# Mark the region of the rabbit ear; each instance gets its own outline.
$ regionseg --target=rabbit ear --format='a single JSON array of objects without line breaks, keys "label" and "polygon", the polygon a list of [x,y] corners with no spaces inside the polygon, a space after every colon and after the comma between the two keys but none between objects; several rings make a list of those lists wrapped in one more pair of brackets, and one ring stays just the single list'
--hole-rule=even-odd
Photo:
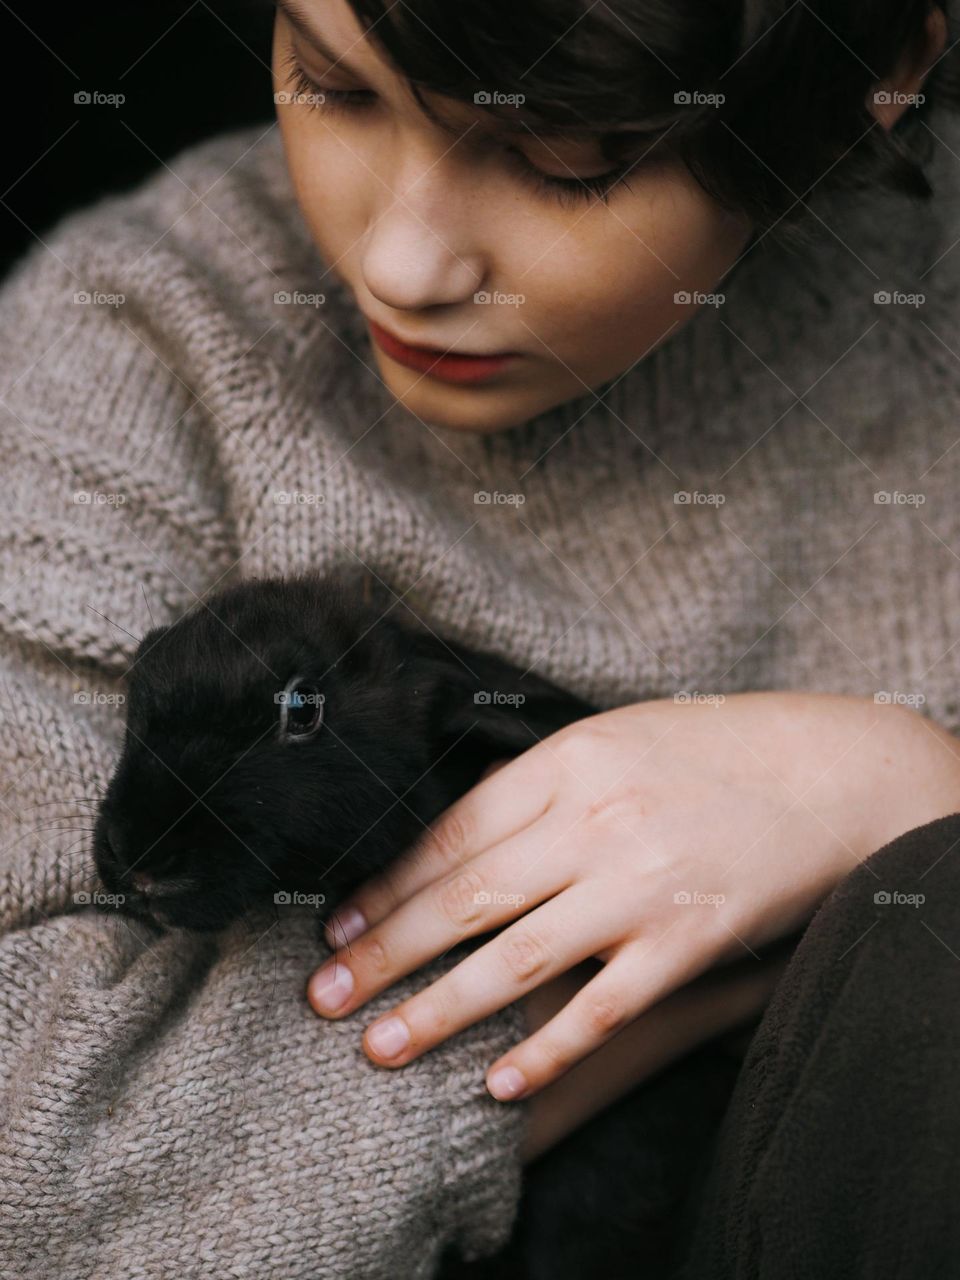
[{"label": "rabbit ear", "polygon": [[456,642],[421,633],[416,637],[420,658],[436,685],[434,697],[440,735],[454,742],[466,736],[502,755],[517,754],[576,720],[595,713],[598,709],[549,681],[488,652],[478,652]]}]

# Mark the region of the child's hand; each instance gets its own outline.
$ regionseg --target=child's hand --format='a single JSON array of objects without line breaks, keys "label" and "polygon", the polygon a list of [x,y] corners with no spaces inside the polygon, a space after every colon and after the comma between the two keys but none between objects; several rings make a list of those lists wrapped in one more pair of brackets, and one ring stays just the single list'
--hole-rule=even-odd
[{"label": "child's hand", "polygon": [[[719,962],[755,954],[755,948],[804,926],[821,900],[856,863],[905,830],[960,808],[960,742],[912,710],[853,697],[774,692],[737,694],[715,702],[659,700],[615,709],[573,724],[497,769],[447,810],[420,841],[337,910],[329,936],[341,949],[310,980],[307,996],[316,1011],[333,1017],[351,1013],[376,993],[469,936],[506,926],[455,968],[366,1029],[364,1049],[379,1065],[401,1066],[454,1034],[593,956],[605,965],[555,1016],[491,1067],[486,1080],[491,1093],[504,1099],[530,1095],[553,1081],[656,1003]],[[322,989],[336,971],[342,1004],[324,1005]]]}]

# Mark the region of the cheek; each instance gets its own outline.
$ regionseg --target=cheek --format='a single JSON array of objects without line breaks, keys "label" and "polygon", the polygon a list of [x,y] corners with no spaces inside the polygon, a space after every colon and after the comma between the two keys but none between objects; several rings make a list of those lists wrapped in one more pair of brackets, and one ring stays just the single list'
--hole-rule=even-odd
[{"label": "cheek", "polygon": [[696,303],[675,302],[675,294],[722,293],[722,280],[750,235],[748,223],[725,212],[685,173],[671,171],[634,182],[632,191],[612,196],[610,206],[591,209],[572,227],[532,225],[519,234],[511,255],[518,288],[534,303],[523,311],[526,322],[537,329],[554,350],[593,379],[615,374],[673,334],[699,309]]},{"label": "cheek", "polygon": [[[319,114],[295,105],[278,104],[276,110],[287,167],[301,213],[321,254],[327,262],[334,264],[356,239],[363,214],[357,205],[357,158],[338,137],[335,125],[321,120]],[[283,61],[289,53],[289,43],[282,34],[279,23],[275,29],[272,66],[275,93],[289,89],[283,71]]]},{"label": "cheek", "polygon": [[330,129],[312,118],[308,112],[296,107],[279,106],[278,116],[287,166],[301,213],[322,256],[329,263],[336,263],[356,239],[362,222],[362,212],[357,205],[356,160]]}]

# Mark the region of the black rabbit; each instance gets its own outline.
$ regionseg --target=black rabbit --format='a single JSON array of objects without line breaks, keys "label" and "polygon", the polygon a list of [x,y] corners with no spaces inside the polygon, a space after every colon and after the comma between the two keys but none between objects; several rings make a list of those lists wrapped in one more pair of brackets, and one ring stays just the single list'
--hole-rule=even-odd
[{"label": "black rabbit", "polygon": [[[296,891],[338,900],[412,843],[443,810],[474,785],[489,762],[520,752],[596,709],[558,687],[489,653],[479,653],[412,623],[395,595],[369,574],[340,569],[323,574],[253,580],[226,588],[172,624],[150,630],[139,644],[128,682],[125,737],[120,759],[101,803],[94,831],[95,864],[106,889],[122,901],[121,910],[161,927],[219,930],[250,907]],[[732,1078],[730,1061],[708,1050],[603,1112],[527,1169],[518,1224],[508,1247],[491,1262],[468,1264],[447,1256],[442,1272],[445,1279],[492,1274],[549,1280],[665,1274],[675,1213],[697,1157],[713,1129]]]},{"label": "black rabbit", "polygon": [[199,930],[219,930],[247,907],[291,890],[340,898],[405,848],[497,758],[517,753],[595,708],[537,676],[409,624],[397,597],[370,575],[340,569],[326,574],[255,580],[225,589],[172,624],[148,631],[138,646],[128,683],[124,748],[99,810],[93,839],[97,871],[111,894],[124,895],[124,909],[164,924]]}]

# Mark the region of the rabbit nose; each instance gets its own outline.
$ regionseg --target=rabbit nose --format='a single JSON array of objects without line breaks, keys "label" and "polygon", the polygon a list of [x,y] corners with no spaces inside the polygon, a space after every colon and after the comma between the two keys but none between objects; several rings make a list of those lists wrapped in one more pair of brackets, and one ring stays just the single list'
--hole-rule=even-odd
[{"label": "rabbit nose", "polygon": [[130,885],[135,891],[144,892],[155,886],[156,882],[155,877],[149,872],[145,870],[134,870],[129,872],[127,877]]}]

